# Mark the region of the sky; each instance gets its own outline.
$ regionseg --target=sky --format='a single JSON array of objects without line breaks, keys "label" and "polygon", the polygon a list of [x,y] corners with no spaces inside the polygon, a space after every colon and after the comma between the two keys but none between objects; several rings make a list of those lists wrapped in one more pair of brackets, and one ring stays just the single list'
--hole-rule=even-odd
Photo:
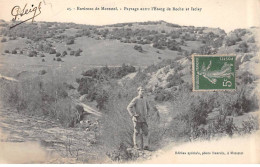
[{"label": "sky", "polygon": [[[27,8],[32,5],[37,6],[41,1],[41,14],[35,18],[35,21],[66,22],[71,22],[83,24],[98,25],[102,25],[118,23],[131,22],[154,21],[163,20],[175,24],[200,27],[204,26],[207,27],[221,28],[228,32],[237,28],[248,28],[254,26],[260,26],[260,0],[0,0],[1,5],[0,8],[0,19],[9,20],[15,17],[11,15],[11,11],[14,6],[19,6],[23,9],[25,4],[27,4]],[[149,8],[153,7],[164,8],[189,8],[189,11],[139,11],[130,11],[124,10],[124,7],[131,8]],[[66,8],[71,8],[84,7],[88,8],[103,7],[101,6],[110,8],[115,7],[119,9],[118,11],[84,10],[74,10],[70,11]],[[191,11],[191,7],[196,8],[202,8],[201,11]],[[22,20],[29,16],[34,14],[31,13],[19,19]]]}]

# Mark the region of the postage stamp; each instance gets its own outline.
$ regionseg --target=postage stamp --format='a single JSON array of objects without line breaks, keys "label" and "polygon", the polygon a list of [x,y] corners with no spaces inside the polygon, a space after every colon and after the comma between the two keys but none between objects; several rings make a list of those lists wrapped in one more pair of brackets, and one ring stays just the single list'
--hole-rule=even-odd
[{"label": "postage stamp", "polygon": [[193,81],[193,91],[204,91],[225,90],[235,90],[236,88],[235,77],[235,63],[236,57],[233,55],[192,55],[192,65],[193,75],[192,73]]}]

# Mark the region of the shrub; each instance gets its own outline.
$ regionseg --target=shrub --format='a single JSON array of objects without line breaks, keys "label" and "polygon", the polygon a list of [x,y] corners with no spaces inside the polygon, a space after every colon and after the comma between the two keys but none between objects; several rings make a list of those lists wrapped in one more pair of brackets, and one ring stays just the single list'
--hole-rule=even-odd
[{"label": "shrub", "polygon": [[44,54],[40,54],[40,57],[45,57],[45,55]]},{"label": "shrub", "polygon": [[80,56],[81,51],[79,50],[78,49],[75,53],[75,56]]},{"label": "shrub", "polygon": [[[190,140],[190,139],[195,131],[196,132],[199,127],[203,126],[207,123],[207,119],[208,115],[212,111],[215,106],[215,96],[210,93],[203,93],[199,95],[198,94],[195,96],[191,95],[190,90],[182,90],[175,94],[176,97],[172,101],[173,105],[172,109],[172,113],[175,113],[174,118],[169,125],[170,129],[168,133],[170,136],[175,138],[175,140],[179,140],[183,141]],[[177,115],[175,114],[178,113]]]},{"label": "shrub", "polygon": [[158,89],[153,93],[155,94],[154,99],[155,101],[162,102],[167,101],[173,98],[173,94],[170,92],[162,89]]},{"label": "shrub", "polygon": [[[206,124],[206,119],[208,115],[213,109],[214,106],[212,102],[214,101],[214,98],[212,97],[209,99],[199,99],[201,98],[195,99],[190,103],[189,108],[188,120],[187,121],[193,126],[198,126],[202,124]],[[210,104],[212,105],[209,105]]]},{"label": "shrub", "polygon": [[222,115],[218,115],[216,119],[212,122],[208,124],[210,125],[204,128],[197,128],[192,132],[191,137],[193,139],[200,138],[209,140],[210,138],[215,137],[219,137],[228,135],[228,136],[232,137],[237,130],[237,128],[234,123],[233,118],[227,118],[226,116]]},{"label": "shrub", "polygon": [[154,48],[160,49],[164,49],[166,47],[162,46],[164,45],[158,42],[154,42],[153,45]]},{"label": "shrub", "polygon": [[74,44],[74,39],[72,38],[70,38],[66,40],[66,44],[69,45]]},{"label": "shrub", "polygon": [[252,37],[251,37],[246,41],[250,43],[255,43],[255,39],[253,35]]},{"label": "shrub", "polygon": [[78,49],[79,52],[83,52],[83,50],[82,49]]},{"label": "shrub", "polygon": [[56,50],[52,48],[50,48],[49,54],[55,54],[56,52]]},{"label": "shrub", "polygon": [[56,60],[58,61],[62,61],[62,59],[58,57]]},{"label": "shrub", "polygon": [[109,68],[106,66],[99,69],[95,68],[87,71],[82,74],[84,76],[88,76],[93,78],[94,79],[101,79],[102,77],[103,81],[105,79],[111,79],[109,78],[115,79],[119,79],[125,76],[130,73],[132,73],[136,71],[135,67],[128,65],[122,64],[122,66],[120,67]]},{"label": "shrub", "polygon": [[57,52],[56,55],[56,57],[60,57],[61,55],[61,53]]},{"label": "shrub", "polygon": [[254,116],[251,116],[247,119],[249,120],[244,120],[242,123],[242,129],[240,129],[240,133],[246,134],[251,133],[259,129],[259,126],[258,117]]},{"label": "shrub", "polygon": [[245,84],[249,84],[254,83],[252,82],[256,80],[256,79],[253,74],[247,71],[244,72],[237,78],[241,79],[242,83],[240,83],[244,85]]},{"label": "shrub", "polygon": [[14,50],[13,49],[12,54],[17,54],[17,52],[18,51]]},{"label": "shrub", "polygon": [[20,54],[23,54],[23,51],[21,49]]},{"label": "shrub", "polygon": [[47,71],[45,70],[40,70],[39,73],[39,75],[43,75],[47,73]]},{"label": "shrub", "polygon": [[237,52],[247,53],[248,51],[248,46],[246,42],[243,42],[239,44],[238,47],[240,48],[236,49],[236,53]]},{"label": "shrub", "polygon": [[67,55],[67,52],[65,51],[63,51],[62,56],[63,57]]},{"label": "shrub", "polygon": [[9,50],[6,50],[3,52],[8,53],[9,53]]},{"label": "shrub", "polygon": [[142,46],[138,45],[134,45],[134,49],[140,52],[143,52]]},{"label": "shrub", "polygon": [[182,84],[183,82],[184,84],[184,80],[180,77],[182,77],[182,74],[176,73],[174,75],[170,74],[167,78],[167,83],[168,81],[167,87],[169,88],[174,86],[178,86]]},{"label": "shrub", "polygon": [[259,108],[258,103],[258,97],[257,97],[255,92],[251,92],[253,91],[250,89],[248,89],[248,85],[242,84],[238,86],[236,92],[232,92],[225,94],[221,93],[220,92],[218,96],[219,96],[216,100],[217,104],[223,104],[223,109],[221,110],[225,111],[226,115],[231,116],[243,115],[245,113],[255,110]]},{"label": "shrub", "polygon": [[181,47],[178,46],[177,43],[173,42],[169,42],[167,45],[168,49],[176,51],[180,51],[178,52],[182,51]]},{"label": "shrub", "polygon": [[228,115],[243,115],[245,113],[249,112],[251,107],[253,107],[252,101],[247,98],[245,92],[245,90],[241,89],[239,92],[239,94],[235,94],[237,95],[230,101],[226,103],[230,103],[228,104],[226,109],[228,113]]},{"label": "shrub", "polygon": [[242,40],[236,33],[232,33],[231,35],[226,37],[225,42],[226,45],[229,46],[235,45],[236,43]]},{"label": "shrub", "polygon": [[7,39],[6,38],[2,38],[1,40],[2,44],[3,42],[7,42]]},{"label": "shrub", "polygon": [[38,47],[39,51],[43,51],[47,53],[55,52],[52,50],[54,48],[50,48],[53,46],[51,44],[41,45],[43,44],[39,45],[39,49]]},{"label": "shrub", "polygon": [[30,51],[28,56],[31,57],[37,57],[37,52],[35,51]]},{"label": "shrub", "polygon": [[75,53],[75,51],[70,51],[70,55],[74,55]]},{"label": "shrub", "polygon": [[203,55],[216,54],[217,53],[217,49],[214,48],[208,45],[203,45],[205,46],[198,47],[200,48],[196,50],[192,50],[191,53],[202,54]]},{"label": "shrub", "polygon": [[44,48],[43,44],[39,44],[41,45],[38,45],[37,50],[39,51],[43,51],[44,49]]}]

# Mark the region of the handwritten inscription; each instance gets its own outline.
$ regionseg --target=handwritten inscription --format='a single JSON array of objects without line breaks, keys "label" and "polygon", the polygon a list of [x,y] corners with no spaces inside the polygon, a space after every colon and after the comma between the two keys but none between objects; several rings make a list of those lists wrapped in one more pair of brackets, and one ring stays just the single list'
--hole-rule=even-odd
[{"label": "handwritten inscription", "polygon": [[22,7],[18,6],[14,6],[11,11],[11,15],[15,18],[11,19],[14,21],[23,20],[21,19],[25,16],[27,16],[30,18],[27,18],[27,19],[20,22],[10,27],[10,29],[15,27],[21,24],[30,20],[32,20],[33,23],[34,21],[34,19],[41,14],[41,6],[42,2],[38,2],[40,3],[36,6],[32,4],[30,7],[28,4],[26,4]]}]

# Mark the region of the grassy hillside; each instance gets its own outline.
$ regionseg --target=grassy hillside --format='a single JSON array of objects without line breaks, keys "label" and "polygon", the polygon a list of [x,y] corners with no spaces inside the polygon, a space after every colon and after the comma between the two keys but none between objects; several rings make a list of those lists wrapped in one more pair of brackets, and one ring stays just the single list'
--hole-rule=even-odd
[{"label": "grassy hillside", "polygon": [[[256,94],[256,89],[259,77],[256,73],[255,67],[259,65],[258,49],[256,35],[257,28],[245,29],[236,29],[228,34],[219,28],[183,26],[160,21],[154,22],[126,23],[102,26],[81,25],[64,23],[51,23],[43,22],[31,24],[23,24],[12,29],[8,29],[8,21],[1,24],[1,36],[0,75],[13,77],[20,82],[11,82],[0,79],[1,94],[5,103],[15,107],[18,112],[27,112],[31,114],[38,114],[51,117],[66,127],[84,126],[83,111],[81,107],[75,104],[75,99],[80,100],[98,110],[104,115],[98,119],[102,124],[98,127],[96,139],[104,147],[104,151],[110,151],[123,145],[132,146],[132,122],[126,110],[126,106],[137,93],[136,89],[142,84],[147,90],[148,97],[151,102],[153,114],[149,121],[151,144],[156,150],[161,147],[168,141],[208,140],[225,136],[237,136],[252,133],[258,129],[258,121],[253,113],[259,108]],[[217,54],[236,54],[236,72],[237,90],[232,92],[192,92],[191,59],[192,54],[212,55]],[[160,113],[160,119],[156,113]]]}]

